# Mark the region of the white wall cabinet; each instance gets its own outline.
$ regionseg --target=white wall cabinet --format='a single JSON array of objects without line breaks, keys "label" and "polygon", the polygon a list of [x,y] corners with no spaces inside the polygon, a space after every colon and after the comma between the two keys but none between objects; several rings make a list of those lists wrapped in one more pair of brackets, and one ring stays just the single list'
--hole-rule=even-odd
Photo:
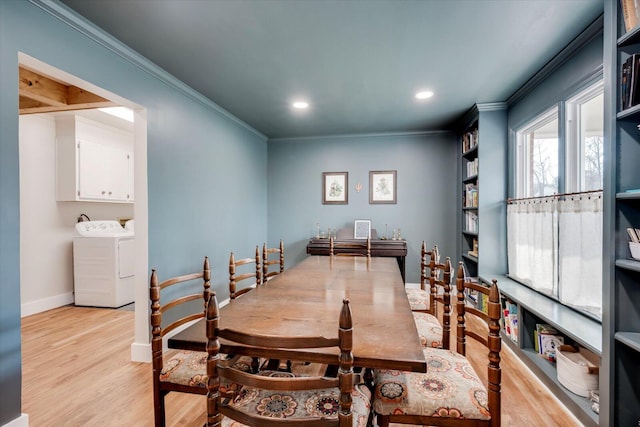
[{"label": "white wall cabinet", "polygon": [[125,131],[78,116],[60,116],[56,120],[57,201],[87,201],[129,203],[134,201],[133,187],[133,135]]}]

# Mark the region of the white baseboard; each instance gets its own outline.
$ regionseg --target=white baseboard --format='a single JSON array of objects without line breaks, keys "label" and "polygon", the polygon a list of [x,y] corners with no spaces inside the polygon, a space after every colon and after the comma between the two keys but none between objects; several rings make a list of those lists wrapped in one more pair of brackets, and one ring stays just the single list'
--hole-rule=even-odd
[{"label": "white baseboard", "polygon": [[74,297],[72,292],[62,294],[37,300],[25,303],[21,305],[21,317],[24,317],[42,312],[74,303]]},{"label": "white baseboard", "polygon": [[136,362],[142,362],[147,363],[151,362],[151,347],[150,343],[139,343],[135,342],[131,344],[131,361]]},{"label": "white baseboard", "polygon": [[420,283],[405,283],[405,288],[414,288],[419,289],[420,287]]},{"label": "white baseboard", "polygon": [[28,427],[29,425],[28,414],[27,414],[22,413],[21,416],[13,420],[8,423],[3,425],[2,427]]}]

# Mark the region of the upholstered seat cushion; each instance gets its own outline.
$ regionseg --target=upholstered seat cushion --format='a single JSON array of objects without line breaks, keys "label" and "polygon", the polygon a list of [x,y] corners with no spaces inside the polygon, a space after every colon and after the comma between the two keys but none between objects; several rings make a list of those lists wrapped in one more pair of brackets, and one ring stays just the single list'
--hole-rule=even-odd
[{"label": "upholstered seat cushion", "polygon": [[424,353],[427,363],[427,373],[415,373],[390,370],[374,370],[375,392],[373,407],[376,413],[384,415],[417,415],[487,420],[491,418],[488,408],[488,397],[486,389],[476,373],[465,357],[449,350],[425,348]]},{"label": "upholstered seat cushion", "polygon": [[414,312],[413,315],[416,326],[420,339],[420,341],[423,347],[438,348],[442,348],[443,334],[443,329],[436,317],[428,313]]},{"label": "upholstered seat cushion", "polygon": [[429,310],[430,306],[430,294],[428,291],[418,288],[406,288],[407,296],[410,304],[411,310],[416,311],[425,311]]},{"label": "upholstered seat cushion", "polygon": [[[321,417],[336,418],[339,410],[339,400],[340,392],[338,388],[303,391],[270,391],[244,387],[240,392],[229,404],[238,410],[271,418],[285,418],[294,419],[314,417]],[[371,394],[368,388],[363,384],[356,384],[352,393],[353,427],[366,427],[371,407]],[[222,427],[242,427],[246,425],[230,419],[225,416],[222,421]],[[260,371],[261,375],[293,377],[294,374],[278,371]]]},{"label": "upholstered seat cushion", "polygon": [[[163,362],[163,369],[159,377],[161,382],[167,382],[195,387],[199,387],[206,388],[207,382],[206,368],[207,352],[183,351],[179,351],[169,356],[171,357]],[[236,356],[229,360],[226,360],[226,356],[222,355],[223,363],[231,363],[235,369],[250,372],[252,360],[250,356]]]}]

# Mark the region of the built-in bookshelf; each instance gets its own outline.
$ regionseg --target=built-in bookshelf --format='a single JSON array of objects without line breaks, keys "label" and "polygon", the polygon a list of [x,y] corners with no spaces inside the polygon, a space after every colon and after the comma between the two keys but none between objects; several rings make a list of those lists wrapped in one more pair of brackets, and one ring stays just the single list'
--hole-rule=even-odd
[{"label": "built-in bookshelf", "polygon": [[634,191],[640,189],[640,168],[637,163],[640,158],[640,106],[638,93],[640,81],[638,60],[640,52],[640,28],[634,1],[625,0],[605,1],[604,63],[606,80],[605,97],[605,141],[609,141],[605,155],[605,182],[604,191],[605,209],[604,220],[605,252],[603,289],[603,360],[600,378],[600,426],[640,425],[640,261],[631,257],[627,228],[640,228],[640,192]]},{"label": "built-in bookshelf", "polygon": [[[559,382],[555,354],[549,354],[549,349],[542,341],[549,341],[555,344],[560,342],[590,352],[595,360],[601,359],[603,331],[599,322],[555,301],[555,300],[507,277],[503,276],[498,278],[503,314],[501,321],[501,329],[502,342],[511,349],[585,426],[599,426],[599,415],[593,410],[591,396],[578,396]],[[497,276],[489,274],[480,277],[483,283]],[[540,333],[548,335],[543,340]]]},{"label": "built-in bookshelf", "polygon": [[[460,181],[460,209],[459,224],[460,236],[458,244],[460,258],[464,263],[467,274],[471,279],[479,276],[482,271],[506,273],[506,208],[505,204],[506,194],[506,175],[502,172],[506,170],[507,132],[506,103],[487,103],[474,105],[461,123],[459,136],[460,152],[459,161]],[[491,236],[483,240],[482,235]]]}]

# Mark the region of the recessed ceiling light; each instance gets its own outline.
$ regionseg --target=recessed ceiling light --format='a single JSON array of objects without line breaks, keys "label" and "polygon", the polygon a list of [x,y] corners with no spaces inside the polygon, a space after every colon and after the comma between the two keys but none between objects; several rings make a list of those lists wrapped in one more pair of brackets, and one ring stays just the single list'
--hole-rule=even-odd
[{"label": "recessed ceiling light", "polygon": [[292,103],[292,106],[297,109],[307,109],[309,106],[308,102],[302,101],[296,101]]},{"label": "recessed ceiling light", "polygon": [[415,98],[418,99],[426,99],[430,98],[435,94],[431,91],[420,91],[415,94]]}]

